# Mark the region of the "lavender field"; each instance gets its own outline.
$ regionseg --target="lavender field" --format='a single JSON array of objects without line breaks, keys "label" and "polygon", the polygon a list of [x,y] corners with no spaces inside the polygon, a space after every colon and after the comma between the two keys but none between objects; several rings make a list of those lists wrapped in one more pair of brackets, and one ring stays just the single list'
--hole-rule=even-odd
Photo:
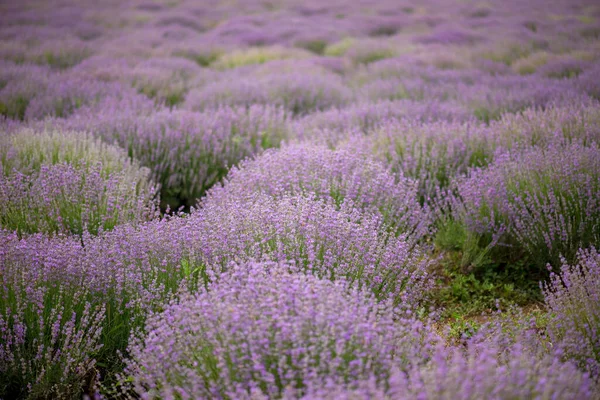
[{"label": "lavender field", "polygon": [[600,2],[587,0],[0,0],[0,399],[388,399],[393,400],[518,399],[600,399]]}]

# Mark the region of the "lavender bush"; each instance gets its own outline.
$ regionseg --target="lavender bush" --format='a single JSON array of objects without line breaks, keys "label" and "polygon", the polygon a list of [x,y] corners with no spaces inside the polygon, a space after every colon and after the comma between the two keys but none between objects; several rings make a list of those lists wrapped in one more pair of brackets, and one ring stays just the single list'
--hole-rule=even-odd
[{"label": "lavender bush", "polygon": [[152,178],[161,185],[161,196],[164,204],[175,208],[181,205],[191,206],[203,195],[205,191],[226,175],[229,168],[248,156],[258,153],[264,149],[277,146],[288,136],[288,121],[284,111],[276,107],[255,105],[247,109],[225,107],[201,113],[196,113],[179,110],[172,111],[164,110],[147,115],[140,115],[127,109],[122,113],[82,113],[65,122],[57,121],[57,126],[65,126],[71,129],[90,131],[108,142],[113,142],[126,149],[130,155],[152,171]]},{"label": "lavender bush", "polygon": [[201,68],[196,64],[191,61],[180,59],[163,58],[165,59],[152,59],[141,63],[125,73],[132,86],[145,95],[171,107],[183,102],[187,92],[192,85],[193,78],[201,74]]},{"label": "lavender bush", "polygon": [[552,274],[549,282],[543,285],[545,301],[552,316],[548,328],[548,332],[551,339],[563,347],[565,357],[572,359],[597,379],[600,375],[600,317],[598,304],[600,289],[599,275],[600,263],[600,254],[592,247],[590,250],[579,250],[577,257],[578,261],[576,265],[563,264],[559,274]]},{"label": "lavender bush", "polygon": [[368,294],[347,286],[343,281],[332,282],[309,275],[290,273],[291,267],[281,264],[252,264],[234,269],[206,290],[169,305],[164,312],[150,318],[145,327],[146,335],[140,338],[133,337],[130,346],[131,359],[125,372],[126,382],[130,383],[141,397],[218,398],[248,398],[262,395],[268,398],[279,398],[284,391],[294,390],[300,396],[304,387],[327,381],[353,382],[366,376],[385,381],[394,362],[412,358],[420,354],[422,341],[427,339],[421,324],[413,320],[395,320],[392,308],[376,303]]},{"label": "lavender bush", "polygon": [[80,107],[87,105],[93,105],[98,103],[103,99],[109,97],[118,98],[122,98],[135,95],[134,91],[115,83],[108,83],[84,80],[80,78],[65,78],[57,75],[54,80],[51,80],[45,90],[35,95],[30,101],[24,114],[25,120],[31,120],[42,119],[46,117],[67,117]]},{"label": "lavender bush", "polygon": [[233,106],[249,106],[253,104],[271,104],[284,108],[295,115],[301,115],[312,112],[346,104],[349,100],[351,95],[349,89],[343,85],[335,75],[327,76],[312,75],[295,73],[275,73],[271,75],[254,78],[239,77],[233,76],[229,79],[225,78],[204,87],[200,90],[191,92],[186,100],[186,107],[193,110],[204,110],[224,105]]},{"label": "lavender bush", "polygon": [[599,239],[599,189],[600,155],[598,146],[593,142],[589,147],[575,142],[565,145],[555,143],[546,147],[533,147],[523,150],[517,150],[499,155],[488,168],[478,168],[471,170],[468,176],[457,180],[456,187],[458,197],[454,204],[456,219],[463,223],[468,231],[480,236],[483,247],[508,246],[507,251],[512,252],[523,250],[531,256],[533,262],[542,267],[548,262],[558,263],[561,256],[572,262],[578,249],[597,243]]},{"label": "lavender bush", "polygon": [[500,399],[523,398],[537,398],[541,399],[562,398],[595,399],[593,382],[572,364],[562,362],[556,357],[551,356],[537,357],[518,343],[507,347],[499,343],[468,343],[467,348],[437,347],[429,363],[414,368],[407,374],[397,367],[392,370],[387,381],[380,383],[374,376],[348,383],[339,383],[331,380],[309,386],[303,390],[304,395],[300,395],[297,391],[290,390],[284,394],[283,399],[310,399],[314,398],[327,399],[349,398],[353,399],[370,398],[415,400],[425,398],[455,398],[468,399],[495,398]]},{"label": "lavender bush", "polygon": [[176,218],[172,221],[165,219],[135,226],[121,225],[96,237],[86,233],[80,238],[69,236],[48,237],[42,234],[19,236],[15,233],[0,231],[0,321],[2,344],[0,348],[0,388],[2,394],[11,397],[60,398],[78,397],[83,390],[94,393],[98,391],[101,379],[107,385],[122,368],[119,353],[125,352],[130,332],[142,326],[148,313],[161,309],[183,287],[194,290],[203,282],[199,275],[194,253],[185,247],[185,220]]},{"label": "lavender bush", "polygon": [[385,122],[368,132],[367,136],[351,137],[341,147],[353,151],[370,150],[376,158],[389,166],[391,170],[399,176],[407,176],[417,181],[419,200],[424,202],[436,197],[442,188],[447,187],[454,178],[467,172],[470,167],[485,166],[493,159],[496,142],[495,136],[489,129],[474,121],[464,123],[443,121],[427,123],[408,119],[398,120],[390,120]]},{"label": "lavender bush", "polygon": [[251,161],[245,161],[231,170],[223,187],[214,188],[209,194],[213,202],[223,198],[251,199],[254,193],[259,192],[278,198],[288,195],[300,195],[322,199],[341,207],[345,203],[349,202],[361,210],[378,213],[382,216],[383,222],[395,232],[404,235],[412,240],[419,240],[429,233],[430,221],[428,210],[420,206],[418,202],[416,182],[403,176],[395,177],[381,164],[365,155],[359,155],[341,150],[333,151],[323,147],[305,145],[287,146],[279,151],[268,151]]},{"label": "lavender bush", "polygon": [[299,140],[317,143],[322,143],[331,147],[335,147],[347,140],[352,134],[364,134],[368,135],[374,130],[384,124],[388,123],[392,120],[400,120],[407,119],[422,122],[447,121],[467,121],[473,118],[470,111],[459,105],[446,102],[431,102],[425,104],[408,100],[399,100],[395,101],[384,101],[373,103],[359,103],[341,109],[336,108],[322,112],[314,113],[298,120],[293,127]]},{"label": "lavender bush", "polygon": [[[92,387],[97,383],[95,355],[102,347],[100,339],[105,310],[101,304],[93,305],[88,301],[88,291],[80,278],[70,282],[62,279],[61,271],[64,266],[60,261],[80,256],[80,244],[73,240],[65,241],[61,243],[39,236],[35,238],[39,245],[37,254],[28,254],[22,250],[28,244],[21,244],[15,234],[10,234],[3,231],[0,235],[0,336],[0,394],[14,398],[49,398],[77,396],[89,381]],[[44,250],[50,251],[44,255]]]},{"label": "lavender bush", "polygon": [[189,238],[195,248],[202,252],[206,265],[211,266],[207,271],[210,277],[217,274],[231,262],[246,261],[294,261],[301,270],[334,280],[343,278],[362,287],[371,288],[378,298],[393,298],[396,304],[401,304],[417,306],[425,294],[425,290],[431,283],[427,271],[430,263],[420,248],[415,249],[413,243],[385,231],[380,216],[361,212],[348,203],[340,207],[308,197],[294,197],[287,195],[278,199],[259,193],[245,199],[209,197],[191,220],[192,227]]},{"label": "lavender bush", "polygon": [[137,162],[131,162],[122,149],[104,144],[84,133],[48,131],[39,133],[32,130],[20,130],[13,134],[6,134],[0,138],[0,217],[2,227],[22,233],[33,233],[37,232],[82,234],[85,230],[95,234],[102,230],[112,229],[115,225],[126,222],[137,222],[153,218],[156,214],[155,188],[149,178],[149,170],[140,167]]},{"label": "lavender bush", "polygon": [[40,92],[44,91],[48,81],[50,73],[49,70],[43,67],[32,65],[17,65],[13,63],[3,62],[0,74],[0,114],[13,119],[23,120],[25,117],[25,113],[30,101]]}]

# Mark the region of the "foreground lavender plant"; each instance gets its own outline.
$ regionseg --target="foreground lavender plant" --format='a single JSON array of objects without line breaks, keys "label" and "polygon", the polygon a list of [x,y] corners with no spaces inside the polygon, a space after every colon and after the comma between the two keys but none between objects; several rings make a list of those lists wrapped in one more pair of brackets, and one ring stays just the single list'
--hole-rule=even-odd
[{"label": "foreground lavender plant", "polygon": [[287,118],[282,110],[274,107],[257,105],[247,109],[226,107],[201,113],[162,110],[149,115],[127,111],[121,114],[117,109],[116,114],[111,111],[106,113],[90,112],[81,113],[66,121],[54,121],[51,125],[64,126],[74,129],[90,131],[108,142],[115,142],[128,150],[129,154],[143,165],[151,169],[154,180],[161,184],[161,197],[164,203],[177,207],[181,205],[192,206],[205,191],[227,174],[229,168],[246,157],[257,153],[266,148],[278,146],[288,135]]},{"label": "foreground lavender plant", "polygon": [[550,355],[539,355],[519,342],[508,345],[499,340],[492,339],[487,341],[468,340],[464,348],[438,345],[429,362],[422,365],[417,364],[407,373],[398,368],[393,369],[388,380],[382,384],[373,376],[369,379],[347,383],[338,383],[333,380],[305,388],[302,396],[296,391],[290,390],[284,394],[283,399],[337,399],[341,398],[360,399],[366,398],[416,400],[421,399],[466,399],[473,400],[486,398],[501,399],[523,399],[527,398],[548,399],[560,398],[571,399],[595,399],[594,387],[588,376],[577,369],[573,364],[561,362],[558,357]]},{"label": "foreground lavender plant", "polygon": [[380,213],[384,221],[394,232],[403,234],[413,240],[419,240],[429,233],[430,221],[428,210],[420,206],[418,202],[416,182],[401,175],[395,177],[381,164],[365,155],[355,154],[341,150],[333,151],[323,147],[307,145],[287,146],[279,151],[269,151],[250,161],[243,161],[239,167],[231,169],[224,187],[217,187],[208,194],[214,203],[219,198],[232,198],[241,199],[252,198],[254,192],[261,192],[278,198],[288,195],[301,195],[323,199],[339,206],[346,202],[350,202],[359,209],[370,212]]},{"label": "foreground lavender plant", "polygon": [[250,264],[235,268],[206,290],[170,304],[165,311],[150,318],[145,327],[145,335],[132,337],[129,349],[131,356],[124,378],[142,398],[177,397],[184,399],[201,398],[247,398],[261,395],[267,398],[279,398],[284,390],[295,390],[301,394],[304,387],[328,381],[351,382],[370,376],[379,381],[386,380],[394,362],[401,362],[421,355],[421,343],[428,338],[422,324],[410,319],[396,321],[390,304],[376,304],[368,294],[349,287],[342,281],[332,282],[307,275],[289,272],[292,267],[283,264]]},{"label": "foreground lavender plant", "polygon": [[310,197],[285,195],[278,199],[258,192],[245,199],[230,198],[208,198],[190,219],[187,241],[203,258],[208,277],[213,281],[231,262],[248,261],[293,261],[302,270],[320,277],[335,280],[343,278],[352,283],[372,290],[379,299],[393,298],[395,304],[418,308],[432,282],[427,272],[430,262],[420,249],[402,235],[398,237],[385,231],[380,215],[362,212],[348,203],[340,207]]},{"label": "foreground lavender plant", "polygon": [[[0,237],[0,395],[10,398],[62,398],[78,396],[86,386],[90,388],[97,384],[95,355],[102,347],[100,338],[106,310],[101,304],[92,305],[89,301],[89,291],[84,283],[83,276],[71,281],[64,281],[61,269],[66,266],[59,261],[80,256],[80,245],[76,240],[63,241],[60,245],[51,239],[38,236],[37,240],[41,245],[37,254],[21,252],[21,244],[15,234],[1,232]],[[52,254],[44,255],[46,249]],[[57,259],[53,254],[60,254]]]},{"label": "foreground lavender plant", "polygon": [[565,145],[558,142],[545,147],[533,147],[523,150],[515,150],[497,156],[495,162],[488,167],[471,170],[468,177],[458,179],[456,187],[460,197],[454,204],[456,218],[464,224],[468,230],[482,237],[483,246],[509,245],[518,250],[524,250],[532,257],[531,261],[541,267],[549,262],[558,263],[561,256],[572,262],[579,248],[592,245],[600,240],[600,150],[595,142],[586,147],[577,142]]},{"label": "foreground lavender plant", "polygon": [[0,231],[0,396],[11,398],[71,398],[98,391],[99,379],[107,386],[120,370],[119,352],[125,352],[130,332],[142,326],[149,312],[162,309],[182,286],[194,290],[200,282],[194,260],[184,246],[185,229],[184,219],[175,218],[174,221],[161,220],[135,226],[123,225],[94,237],[86,233],[81,238],[72,236],[18,235],[12,232]]},{"label": "foreground lavender plant", "polygon": [[542,286],[546,303],[551,314],[551,321],[548,327],[548,332],[552,340],[564,348],[566,357],[575,361],[584,369],[591,373],[597,380],[600,376],[600,254],[592,247],[590,250],[581,250],[578,254],[578,261],[577,265],[564,264],[559,274],[552,274],[549,281]]}]

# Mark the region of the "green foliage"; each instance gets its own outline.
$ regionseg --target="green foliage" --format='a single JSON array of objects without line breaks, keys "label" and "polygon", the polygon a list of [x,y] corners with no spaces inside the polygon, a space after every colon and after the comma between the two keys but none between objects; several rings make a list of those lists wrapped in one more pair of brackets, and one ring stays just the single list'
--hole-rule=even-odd
[{"label": "green foliage", "polygon": [[525,259],[517,254],[510,258],[490,246],[482,247],[483,239],[472,234],[460,223],[450,221],[439,229],[435,238],[435,246],[444,254],[439,271],[438,287],[434,293],[434,303],[444,309],[443,315],[448,316],[457,315],[470,316],[492,311],[498,305],[525,305],[541,301],[541,294],[538,282],[546,276],[532,268]]},{"label": "green foliage", "polygon": [[295,43],[296,47],[302,48],[307,50],[318,55],[323,55],[328,44],[327,40],[317,39],[312,40],[302,41]]},{"label": "green foliage", "polygon": [[29,104],[30,100],[28,97],[22,96],[18,96],[12,101],[7,103],[3,102],[0,102],[0,114],[12,119],[20,120],[24,119],[26,109]]},{"label": "green foliage", "polygon": [[222,55],[211,65],[218,69],[231,69],[251,65],[256,65],[263,64],[267,62],[275,60],[296,59],[305,58],[311,54],[299,49],[292,49],[276,46],[270,47],[256,47],[234,51]]}]

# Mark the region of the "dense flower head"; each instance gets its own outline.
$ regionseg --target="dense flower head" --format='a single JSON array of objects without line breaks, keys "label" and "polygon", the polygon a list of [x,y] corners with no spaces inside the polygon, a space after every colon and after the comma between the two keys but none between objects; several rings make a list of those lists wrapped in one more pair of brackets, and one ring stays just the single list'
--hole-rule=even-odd
[{"label": "dense flower head", "polygon": [[349,202],[359,209],[381,215],[385,224],[395,232],[403,234],[413,240],[418,240],[430,232],[428,212],[418,202],[416,182],[400,175],[396,177],[382,164],[367,156],[342,150],[330,150],[322,146],[306,145],[285,146],[279,150],[265,152],[253,160],[244,161],[238,167],[231,170],[223,187],[217,187],[209,193],[212,203],[221,199],[233,198],[242,200],[252,198],[256,191],[278,198],[288,195],[300,195],[322,199],[341,207],[345,203]]},{"label": "dense flower head", "polygon": [[559,142],[545,147],[535,147],[510,151],[496,156],[494,162],[486,168],[475,168],[465,177],[457,180],[456,187],[459,197],[454,206],[457,219],[461,221],[474,233],[491,236],[491,242],[507,245],[526,250],[540,266],[544,266],[548,262],[560,262],[560,255],[572,261],[578,249],[598,242],[600,231],[600,150],[595,142],[586,147],[577,142],[564,145]]},{"label": "dense flower head", "polygon": [[545,302],[551,314],[551,318],[548,328],[548,332],[551,339],[562,346],[566,357],[573,360],[590,373],[597,379],[600,377],[600,255],[596,249],[592,248],[588,250],[581,250],[577,256],[577,264],[571,265],[564,263],[558,274],[552,274],[549,281],[543,285]]},{"label": "dense flower head", "polygon": [[149,178],[150,171],[131,161],[122,149],[104,144],[85,133],[52,131],[38,132],[22,129],[12,134],[5,133],[0,139],[0,218],[1,224],[4,228],[24,233],[40,232],[82,234],[85,230],[96,234],[99,230],[112,228],[117,224],[128,222],[137,222],[154,218],[156,209],[155,196],[156,190]]},{"label": "dense flower head", "polygon": [[245,199],[209,197],[191,218],[190,245],[199,250],[208,268],[208,276],[217,274],[231,262],[246,261],[294,261],[302,271],[313,272],[317,276],[334,280],[342,278],[370,289],[380,298],[393,298],[396,303],[407,305],[418,304],[431,283],[427,270],[430,262],[420,249],[402,236],[397,237],[385,231],[380,215],[362,212],[348,202],[337,208],[334,204],[307,197],[286,195],[276,199],[261,192]]},{"label": "dense flower head", "polygon": [[145,328],[147,335],[143,338],[132,338],[129,350],[131,357],[127,371],[136,392],[143,398],[176,396],[182,398],[245,398],[261,394],[267,398],[279,398],[284,390],[296,390],[301,394],[304,387],[327,381],[350,382],[372,375],[378,380],[385,380],[394,361],[413,358],[422,351],[421,344],[428,337],[424,325],[410,319],[395,321],[393,309],[376,303],[370,295],[347,285],[344,281],[333,282],[313,276],[289,272],[293,268],[286,264],[260,263],[240,266],[223,275],[210,288],[171,304],[161,313],[150,317]]}]

